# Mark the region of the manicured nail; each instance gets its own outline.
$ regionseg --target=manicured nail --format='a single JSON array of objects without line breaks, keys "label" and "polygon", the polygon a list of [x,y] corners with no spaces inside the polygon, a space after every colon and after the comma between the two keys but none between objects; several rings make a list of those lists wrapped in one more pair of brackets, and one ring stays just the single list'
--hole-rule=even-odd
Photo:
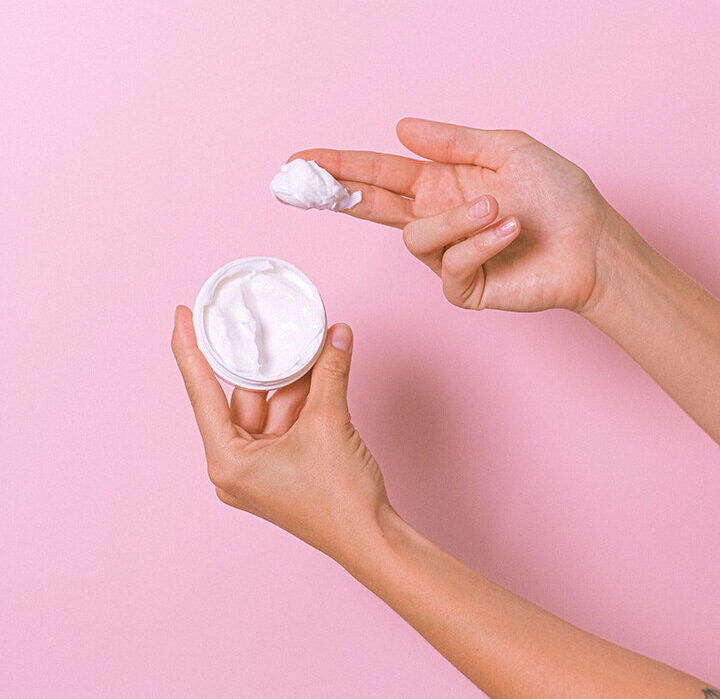
[{"label": "manicured nail", "polygon": [[497,237],[506,237],[514,233],[517,229],[517,222],[513,219],[508,219],[499,225],[495,230]]},{"label": "manicured nail", "polygon": [[468,215],[470,219],[479,219],[488,215],[490,211],[490,202],[488,197],[484,195],[468,209]]},{"label": "manicured nail", "polygon": [[332,328],[330,337],[331,343],[334,347],[344,352],[349,352],[352,344],[352,333],[350,329],[347,325],[341,323],[336,325]]}]

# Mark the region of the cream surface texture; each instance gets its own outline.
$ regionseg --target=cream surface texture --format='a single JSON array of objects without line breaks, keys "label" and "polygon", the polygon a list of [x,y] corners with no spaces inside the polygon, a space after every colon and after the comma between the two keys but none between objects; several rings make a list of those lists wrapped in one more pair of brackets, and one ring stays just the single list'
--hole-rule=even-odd
[{"label": "cream surface texture", "polygon": [[296,207],[306,209],[327,209],[335,211],[339,211],[350,208],[360,202],[362,198],[362,192],[358,190],[352,193],[326,170],[313,161],[296,159],[283,165],[280,171],[273,178],[270,185],[271,192],[283,202]]},{"label": "cream surface texture", "polygon": [[296,269],[283,261],[270,258],[247,258],[218,281],[211,296],[203,307],[203,322],[206,339],[221,363],[236,374],[252,381],[273,381],[289,376],[302,369],[312,360],[324,338],[326,313],[316,288]]}]

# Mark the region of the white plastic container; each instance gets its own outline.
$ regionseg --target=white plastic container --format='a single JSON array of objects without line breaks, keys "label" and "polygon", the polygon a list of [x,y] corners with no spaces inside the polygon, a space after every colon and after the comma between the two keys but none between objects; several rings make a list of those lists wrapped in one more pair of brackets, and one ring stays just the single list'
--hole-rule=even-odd
[{"label": "white plastic container", "polygon": [[211,275],[201,288],[194,305],[193,318],[198,346],[217,375],[230,384],[253,390],[272,390],[292,383],[309,371],[319,356],[326,338],[326,312],[318,290],[305,274],[289,263],[273,257],[248,257],[230,262]]}]

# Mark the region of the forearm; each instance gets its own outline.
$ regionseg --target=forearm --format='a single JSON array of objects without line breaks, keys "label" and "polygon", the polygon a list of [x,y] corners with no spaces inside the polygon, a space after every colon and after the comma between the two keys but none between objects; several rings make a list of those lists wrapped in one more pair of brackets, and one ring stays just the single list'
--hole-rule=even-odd
[{"label": "forearm", "polygon": [[583,314],[592,323],[615,341],[716,441],[720,442],[720,301],[675,267],[640,238],[625,221],[618,217],[618,234],[610,237],[598,252],[599,282],[596,297]]},{"label": "forearm", "polygon": [[383,514],[380,528],[341,562],[359,581],[381,598],[418,631],[442,654],[481,689],[494,698],[524,696],[547,697],[615,697],[682,696],[702,698],[701,689],[708,686],[674,669],[604,641],[567,623],[490,581],[466,567],[415,532],[390,510]]}]

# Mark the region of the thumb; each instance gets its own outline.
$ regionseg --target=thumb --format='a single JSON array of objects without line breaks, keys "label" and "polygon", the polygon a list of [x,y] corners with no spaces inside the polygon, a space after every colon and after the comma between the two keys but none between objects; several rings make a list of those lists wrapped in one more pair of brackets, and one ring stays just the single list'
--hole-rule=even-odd
[{"label": "thumb", "polygon": [[348,325],[339,322],[329,329],[326,341],[323,350],[312,371],[311,380],[311,385],[308,397],[308,404],[313,404],[332,410],[342,410],[347,411],[347,389],[353,341],[352,331]]}]

